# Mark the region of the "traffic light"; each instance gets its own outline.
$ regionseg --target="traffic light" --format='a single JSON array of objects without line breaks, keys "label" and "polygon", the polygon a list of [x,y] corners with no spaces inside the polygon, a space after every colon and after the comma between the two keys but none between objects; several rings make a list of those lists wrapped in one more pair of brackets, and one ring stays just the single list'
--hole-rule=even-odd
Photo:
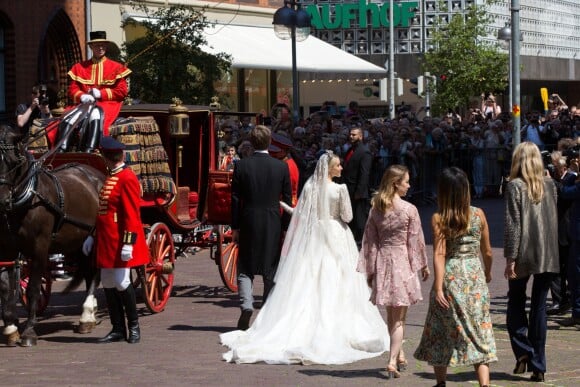
[{"label": "traffic light", "polygon": [[417,85],[416,89],[415,87],[410,89],[411,93],[418,95],[420,97],[422,97],[424,93],[424,78],[423,76],[419,76],[415,78],[411,78],[409,81],[413,84]]},{"label": "traffic light", "polygon": [[397,96],[401,96],[404,94],[403,79],[401,78],[396,78],[396,82]]},{"label": "traffic light", "polygon": [[373,92],[373,95],[379,98],[380,100],[385,102],[388,101],[387,92],[387,78],[383,78],[377,81],[373,81],[373,86],[377,87],[380,89],[377,91]]}]

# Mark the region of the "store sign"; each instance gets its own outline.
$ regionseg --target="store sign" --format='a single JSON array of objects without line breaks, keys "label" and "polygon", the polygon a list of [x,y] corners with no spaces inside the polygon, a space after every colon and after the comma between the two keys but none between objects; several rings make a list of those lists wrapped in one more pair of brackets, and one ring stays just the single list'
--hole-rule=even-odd
[{"label": "store sign", "polygon": [[[335,29],[366,28],[370,25],[374,28],[385,27],[389,27],[389,3],[384,3],[380,4],[367,2],[366,0],[359,0],[359,3],[345,3],[333,5],[334,12],[331,15],[331,5],[325,4],[320,6],[313,4],[307,6],[306,11],[310,14],[312,22],[312,26],[318,29]],[[410,20],[414,17],[419,5],[417,1],[403,2],[394,4],[393,15],[393,24],[397,27],[408,27],[410,24]],[[352,25],[358,18],[358,25]]]}]

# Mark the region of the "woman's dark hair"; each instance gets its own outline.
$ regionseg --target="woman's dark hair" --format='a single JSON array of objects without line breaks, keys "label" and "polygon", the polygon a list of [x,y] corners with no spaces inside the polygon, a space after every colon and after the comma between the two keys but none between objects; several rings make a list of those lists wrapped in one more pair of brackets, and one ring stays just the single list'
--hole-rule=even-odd
[{"label": "woman's dark hair", "polygon": [[437,198],[438,204],[438,211],[440,215],[440,227],[444,236],[452,238],[462,235],[467,232],[469,226],[470,216],[470,189],[468,177],[464,171],[456,167],[450,167],[443,170],[439,178],[438,185],[438,194]]}]

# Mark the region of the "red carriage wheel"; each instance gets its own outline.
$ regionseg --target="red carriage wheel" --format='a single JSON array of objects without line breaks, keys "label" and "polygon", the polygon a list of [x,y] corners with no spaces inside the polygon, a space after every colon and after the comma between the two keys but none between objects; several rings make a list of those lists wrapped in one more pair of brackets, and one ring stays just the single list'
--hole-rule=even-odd
[{"label": "red carriage wheel", "polygon": [[[37,314],[42,315],[46,309],[49,303],[51,294],[52,281],[50,271],[41,277],[40,295],[37,307]],[[27,291],[29,279],[28,264],[25,262],[21,267],[21,272],[19,281],[21,294],[21,301],[23,305],[27,306],[28,302]]]},{"label": "red carriage wheel", "polygon": [[142,284],[144,300],[149,310],[154,313],[162,312],[171,294],[174,281],[174,276],[173,272],[175,263],[175,253],[172,233],[166,225],[162,223],[156,223],[152,227],[150,232],[147,237],[147,244],[149,248],[150,258],[150,263],[143,268],[140,276]]},{"label": "red carriage wheel", "polygon": [[220,226],[218,230],[218,248],[217,252],[219,257],[219,273],[226,287],[233,292],[238,292],[237,277],[238,247],[238,244],[232,241],[231,232],[231,228],[224,226]]}]

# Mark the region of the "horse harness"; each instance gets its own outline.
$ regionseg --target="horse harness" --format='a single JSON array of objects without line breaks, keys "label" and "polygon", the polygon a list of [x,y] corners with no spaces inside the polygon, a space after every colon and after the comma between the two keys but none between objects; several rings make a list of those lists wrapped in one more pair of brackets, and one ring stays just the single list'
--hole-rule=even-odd
[{"label": "horse harness", "polygon": [[[30,164],[26,176],[21,182],[15,185],[9,182],[4,176],[0,176],[0,185],[8,185],[13,192],[23,187],[16,199],[12,199],[6,208],[0,209],[3,214],[10,232],[10,223],[8,217],[8,213],[16,210],[28,208],[32,206],[32,200],[35,195],[43,205],[57,217],[53,226],[51,237],[54,241],[58,232],[66,222],[87,231],[93,232],[94,226],[69,217],[66,213],[64,208],[65,204],[64,192],[60,181],[54,173],[65,169],[79,166],[79,163],[71,163],[63,165],[55,169],[51,172],[41,165],[39,160],[34,161],[32,155],[27,152],[27,157],[23,156],[19,156],[21,163],[29,160]],[[53,183],[57,196],[57,203],[54,203],[37,190],[39,173],[46,175]],[[14,145],[0,144],[0,158],[3,158],[4,152],[17,149]]]}]

